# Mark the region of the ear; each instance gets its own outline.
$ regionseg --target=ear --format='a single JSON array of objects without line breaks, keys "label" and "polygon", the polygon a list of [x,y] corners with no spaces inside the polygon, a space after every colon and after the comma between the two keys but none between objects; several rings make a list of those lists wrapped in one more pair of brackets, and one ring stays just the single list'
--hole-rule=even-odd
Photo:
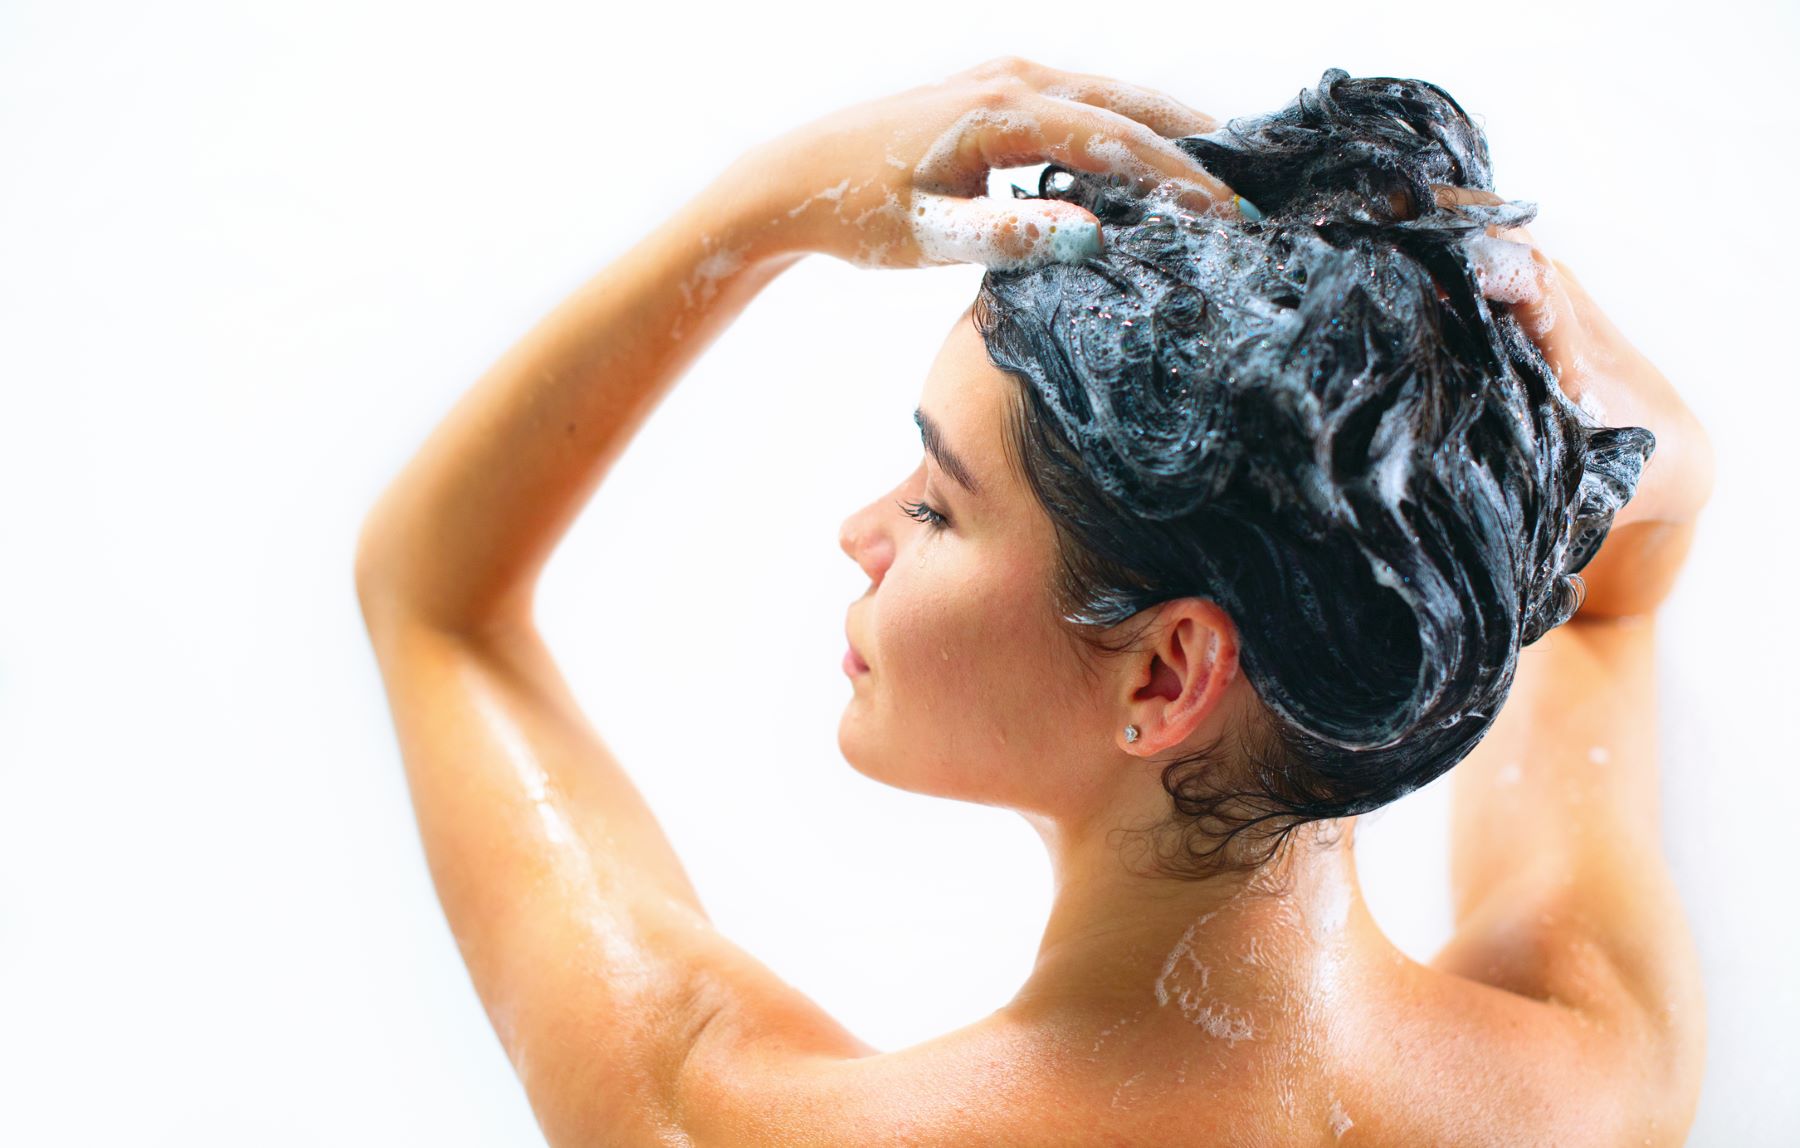
[{"label": "ear", "polygon": [[[1159,618],[1145,629],[1152,642],[1129,661],[1124,719],[1118,723],[1117,742],[1127,752],[1145,756],[1185,742],[1216,711],[1239,670],[1237,628],[1223,608],[1208,599],[1184,598],[1161,604]],[[1128,723],[1136,726],[1140,736],[1127,743],[1123,727]]]}]

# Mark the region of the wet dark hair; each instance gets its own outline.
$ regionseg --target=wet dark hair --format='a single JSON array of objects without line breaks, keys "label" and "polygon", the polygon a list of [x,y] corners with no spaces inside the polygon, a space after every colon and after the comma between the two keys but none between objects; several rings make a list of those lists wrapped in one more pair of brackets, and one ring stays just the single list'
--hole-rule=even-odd
[{"label": "wet dark hair", "polygon": [[1180,858],[1164,853],[1165,871],[1185,876],[1269,860],[1300,824],[1372,811],[1441,776],[1479,743],[1509,692],[1519,651],[1579,609],[1582,568],[1598,549],[1656,444],[1644,427],[1603,427],[1563,395],[1549,366],[1507,305],[1483,298],[1466,241],[1535,218],[1535,203],[1438,207],[1430,184],[1493,189],[1485,137],[1444,89],[1420,80],[1352,77],[1335,68],[1283,109],[1173,141],[1261,211],[1234,219],[1187,214],[1087,173],[1047,167],[1037,195],[1079,202],[1102,221],[1103,252],[1094,258],[984,275],[973,315],[993,363],[1021,383],[1007,431],[1009,454],[1057,528],[1059,559],[1053,587],[1066,624],[1094,650],[1123,652],[1110,629],[1154,605],[1190,595],[1218,602],[1239,629],[1241,667],[1272,718],[1235,731],[1247,772],[1209,768],[1221,740],[1164,766],[1161,781],[1174,800]]}]

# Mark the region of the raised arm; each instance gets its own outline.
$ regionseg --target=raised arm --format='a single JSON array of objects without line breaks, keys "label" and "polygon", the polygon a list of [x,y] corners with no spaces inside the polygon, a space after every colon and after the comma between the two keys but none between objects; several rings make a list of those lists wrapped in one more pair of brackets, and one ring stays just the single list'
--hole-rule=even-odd
[{"label": "raised arm", "polygon": [[551,1143],[573,1142],[604,1129],[613,1144],[648,1143],[674,1122],[670,1096],[683,1049],[717,1012],[704,972],[732,959],[650,809],[584,715],[531,621],[537,570],[637,428],[695,356],[789,260],[751,258],[741,223],[757,209],[750,187],[719,185],[698,196],[554,309],[463,396],[366,515],[356,558],[356,587],[384,681],[425,854],[443,911],[485,1008]]},{"label": "raised arm", "polygon": [[[1073,204],[974,200],[992,165],[1055,160],[1070,166],[1180,183],[1193,196],[1223,188],[1172,144],[1110,103],[1155,116],[1173,134],[1211,122],[1165,101],[1011,60],[842,113],[747,153],[704,191],[550,313],[463,396],[366,516],[356,558],[356,588],[384,679],[431,876],[478,993],[553,1144],[744,1143],[743,1122],[720,1118],[718,1139],[687,1134],[709,1117],[696,1097],[726,1095],[744,1057],[802,1053],[825,1059],[873,1052],[791,987],[715,931],[661,827],[621,765],[589,724],[533,625],[531,603],[538,572],[599,481],[687,366],[769,280],[810,251],[869,266],[912,267],[969,260],[1010,264],[1080,248],[1092,216]],[[708,1087],[681,1088],[702,1067]],[[1064,84],[1067,100],[1042,90]]]},{"label": "raised arm", "polygon": [[1454,771],[1452,861],[1455,932],[1433,966],[1571,1011],[1608,1085],[1623,1088],[1638,1127],[1658,1127],[1667,1143],[1679,1143],[1697,1102],[1705,1038],[1698,961],[1661,845],[1655,610],[1674,582],[1712,485],[1713,454],[1705,433],[1661,373],[1627,343],[1566,267],[1538,254],[1542,293],[1521,315],[1572,398],[1599,409],[1604,424],[1647,426],[1658,441],[1639,488],[1582,574],[1588,595],[1574,618],[1522,650],[1511,695],[1484,740]]}]

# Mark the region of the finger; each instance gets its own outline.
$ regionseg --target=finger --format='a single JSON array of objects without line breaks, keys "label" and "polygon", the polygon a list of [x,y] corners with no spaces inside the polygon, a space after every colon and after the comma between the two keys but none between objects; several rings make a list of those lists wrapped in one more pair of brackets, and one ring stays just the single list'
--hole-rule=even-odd
[{"label": "finger", "polygon": [[1059,73],[1057,81],[1039,88],[1043,95],[1102,107],[1146,125],[1159,136],[1170,138],[1212,132],[1219,126],[1214,118],[1188,107],[1157,91],[1100,76]]},{"label": "finger", "polygon": [[[1560,380],[1568,378],[1575,366],[1574,355],[1584,328],[1559,265],[1534,244],[1487,234],[1470,239],[1466,246],[1484,297],[1511,305],[1511,311],[1543,353]],[[1506,229],[1512,234],[1523,233],[1521,229]]]},{"label": "finger", "polygon": [[925,265],[973,263],[1000,270],[1019,270],[1054,261],[1075,262],[1101,253],[1100,232],[1096,218],[1075,204],[1050,199],[1006,200],[985,197],[967,198],[920,191],[914,194],[910,222]]},{"label": "finger", "polygon": [[[1560,383],[1571,378],[1576,347],[1587,327],[1577,304],[1587,301],[1579,284],[1563,265],[1545,255],[1527,228],[1488,226],[1484,235],[1469,240],[1467,245],[1472,266],[1484,297],[1506,303],[1542,352]],[[1494,205],[1506,202],[1503,197],[1487,190],[1432,184],[1433,193],[1440,208],[1465,204]]]},{"label": "finger", "polygon": [[1217,128],[1216,119],[1189,107],[1154,89],[1127,83],[1110,76],[1065,71],[1016,56],[990,62],[972,73],[981,76],[1007,75],[1024,80],[1046,95],[1107,108],[1145,124],[1160,136],[1173,137],[1210,132]]},{"label": "finger", "polygon": [[1585,365],[1578,360],[1589,343],[1586,326],[1555,264],[1534,247],[1534,254],[1542,259],[1540,266],[1540,290],[1538,298],[1516,311],[1528,334],[1543,354],[1564,394],[1572,400],[1578,400]]},{"label": "finger", "polygon": [[1040,145],[1050,160],[1073,170],[1118,175],[1136,194],[1160,194],[1198,212],[1223,207],[1230,209],[1235,196],[1231,188],[1209,172],[1189,154],[1142,123],[1106,108],[1045,95],[1023,97],[1023,102],[1040,125]]},{"label": "finger", "polygon": [[1511,227],[1503,227],[1499,225],[1490,225],[1485,229],[1487,235],[1501,239],[1536,246],[1536,240],[1524,226]]},{"label": "finger", "polygon": [[1431,184],[1437,206],[1446,208],[1464,204],[1489,205],[1498,205],[1507,202],[1504,198],[1492,192],[1480,189],[1474,189],[1442,184]]}]

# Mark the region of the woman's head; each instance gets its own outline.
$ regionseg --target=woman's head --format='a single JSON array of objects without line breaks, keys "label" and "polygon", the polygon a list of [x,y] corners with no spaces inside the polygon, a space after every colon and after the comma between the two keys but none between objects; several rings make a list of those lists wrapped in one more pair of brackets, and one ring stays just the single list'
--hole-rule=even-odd
[{"label": "woman's head", "polygon": [[[847,635],[870,669],[853,677],[854,696],[839,732],[846,759],[862,772],[900,788],[1016,809],[1038,824],[1068,831],[1089,822],[1111,822],[1132,803],[1144,806],[1136,820],[1154,823],[1168,818],[1167,799],[1146,756],[1158,743],[1179,744],[1199,725],[1215,725],[1254,698],[1235,670],[1232,621],[1215,604],[1197,599],[1168,604],[1170,637],[1154,682],[1146,658],[1140,681],[1122,659],[1097,672],[1088,645],[1062,615],[1055,591],[1061,544],[1052,519],[1032,493],[1008,428],[1022,401],[1018,382],[994,366],[968,311],[959,316],[927,375],[916,413],[923,449],[920,465],[898,484],[845,521],[841,544],[870,577],[869,591],[848,613]],[[1112,751],[1125,745],[1124,726],[1135,722],[1145,733],[1129,755]]]},{"label": "woman's head", "polygon": [[[1067,762],[1043,782],[1067,787],[1119,760],[1104,732],[1136,703],[1120,690],[1146,668],[1181,678],[1158,756],[1163,853],[1173,873],[1259,859],[1295,824],[1371,811],[1441,775],[1478,743],[1510,689],[1519,649],[1569,617],[1580,602],[1577,572],[1597,549],[1655,444],[1643,428],[1602,428],[1563,396],[1542,357],[1505,306],[1483,298],[1471,261],[1488,225],[1528,223],[1534,205],[1437,207],[1432,184],[1492,189],[1484,138],[1446,92],[1420,80],[1353,79],[1335,68],[1284,110],[1176,142],[1260,210],[1260,220],[1187,216],[1083,173],[1046,169],[1038,193],[1080,203],[1101,219],[1105,250],[1096,259],[986,275],[973,311],[976,340],[953,331],[921,403],[959,412],[992,453],[975,457],[1020,496],[1006,559],[911,535],[899,544],[922,577],[953,573],[903,621],[876,607],[882,643],[944,641],[961,626],[981,636],[920,709],[892,698],[914,720],[915,748],[935,758],[930,790],[1014,802],[1041,752]],[[961,492],[934,470],[931,489],[954,504]],[[956,601],[975,612],[961,619],[940,612]],[[981,741],[984,719],[1006,740]]]}]

